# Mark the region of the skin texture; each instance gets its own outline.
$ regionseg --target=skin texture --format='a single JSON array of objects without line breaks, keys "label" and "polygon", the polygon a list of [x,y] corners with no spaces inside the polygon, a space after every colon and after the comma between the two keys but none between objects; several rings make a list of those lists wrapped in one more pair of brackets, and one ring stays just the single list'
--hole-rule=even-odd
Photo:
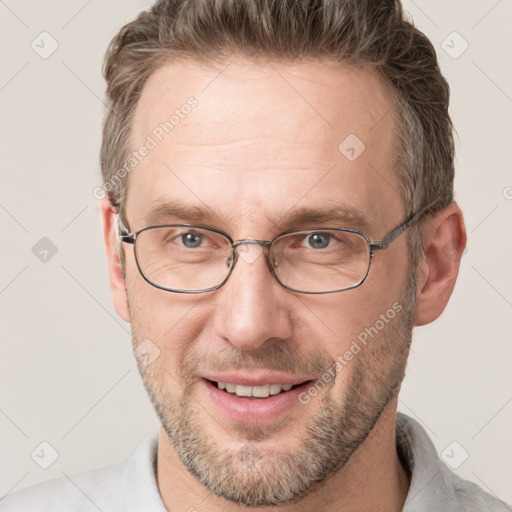
[{"label": "skin texture", "polygon": [[[116,217],[107,199],[101,203],[113,301],[119,315],[132,324],[134,346],[149,338],[161,352],[149,367],[139,363],[140,373],[161,420],[157,465],[159,490],[168,510],[234,511],[257,507],[261,510],[321,510],[401,510],[408,491],[409,475],[400,462],[395,445],[395,418],[398,392],[405,370],[413,326],[432,322],[441,314],[453,290],[466,237],[460,208],[452,204],[421,224],[426,255],[415,269],[409,268],[406,235],[399,236],[387,250],[375,254],[367,280],[354,290],[324,295],[304,295],[284,289],[271,273],[262,254],[240,259],[225,286],[213,292],[196,295],[168,293],[146,283],[137,270],[132,246],[124,244],[126,280],[120,272],[114,229]],[[188,222],[223,230],[235,239],[250,238],[268,240],[287,229],[316,227],[318,223],[283,224],[284,216],[301,207],[322,210],[340,202],[364,213],[370,224],[364,234],[377,241],[406,218],[392,166],[394,127],[392,96],[379,77],[370,71],[318,62],[287,63],[247,61],[239,58],[210,69],[189,60],[166,65],[151,76],[142,93],[133,124],[132,149],[140,147],[155,128],[193,95],[199,103],[131,172],[124,218],[132,232],[151,224]],[[203,372],[232,369],[257,377],[264,369],[318,377],[349,349],[356,337],[396,304],[401,309],[342,370],[306,405],[298,403],[279,422],[246,425],[228,420],[210,401],[200,381]],[[157,204],[173,200],[208,208],[210,214],[202,222],[168,216],[149,219],[146,214]],[[337,148],[350,133],[365,143],[365,152],[350,162]],[[350,218],[322,221],[322,227],[357,227]]]}]

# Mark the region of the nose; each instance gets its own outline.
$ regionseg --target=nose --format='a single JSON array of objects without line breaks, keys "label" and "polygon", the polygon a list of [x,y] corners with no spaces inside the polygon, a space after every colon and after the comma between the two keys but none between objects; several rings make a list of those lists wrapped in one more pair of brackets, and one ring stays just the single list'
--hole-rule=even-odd
[{"label": "nose", "polygon": [[291,336],[291,320],[287,306],[290,298],[287,294],[291,293],[280,285],[271,272],[267,263],[265,251],[260,245],[245,245],[238,248],[239,255],[235,267],[226,283],[217,291],[218,301],[215,311],[215,318],[214,322],[216,334],[241,350],[256,350],[268,340],[286,339]]}]

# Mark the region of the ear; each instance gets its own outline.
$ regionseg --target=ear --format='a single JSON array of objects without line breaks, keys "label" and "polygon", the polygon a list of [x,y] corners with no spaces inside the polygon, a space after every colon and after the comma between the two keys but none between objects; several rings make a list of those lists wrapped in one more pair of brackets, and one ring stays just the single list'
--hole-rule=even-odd
[{"label": "ear", "polygon": [[112,206],[109,198],[107,196],[100,200],[100,213],[102,221],[104,242],[106,247],[110,287],[113,304],[118,315],[127,322],[129,322],[129,311],[125,284],[122,275],[117,248],[116,223],[116,212]]},{"label": "ear", "polygon": [[462,212],[456,204],[453,203],[431,216],[423,223],[422,232],[425,256],[420,260],[417,269],[417,287],[416,304],[414,316],[414,325],[419,326],[427,324],[438,318],[444,310],[454,288],[459,269],[460,262],[467,239]]}]

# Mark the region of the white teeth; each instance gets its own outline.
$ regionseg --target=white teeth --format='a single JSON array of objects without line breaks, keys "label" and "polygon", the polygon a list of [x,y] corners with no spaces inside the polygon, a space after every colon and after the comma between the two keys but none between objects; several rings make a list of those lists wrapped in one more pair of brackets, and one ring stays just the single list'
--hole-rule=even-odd
[{"label": "white teeth", "polygon": [[293,384],[269,384],[257,386],[249,386],[218,381],[217,385],[219,389],[224,390],[232,394],[243,397],[251,397],[266,398],[271,395],[275,395],[283,391],[288,391],[292,388]]},{"label": "white teeth", "polygon": [[251,395],[255,397],[265,398],[269,396],[269,391],[270,385],[266,385],[260,386],[256,386],[252,387],[252,390]]},{"label": "white teeth", "polygon": [[280,393],[282,388],[282,386],[278,384],[274,384],[270,385],[270,390],[269,388],[270,395],[274,395]]},{"label": "white teeth", "polygon": [[250,386],[240,385],[236,385],[235,392],[238,396],[241,396],[248,397],[252,396],[252,387]]}]

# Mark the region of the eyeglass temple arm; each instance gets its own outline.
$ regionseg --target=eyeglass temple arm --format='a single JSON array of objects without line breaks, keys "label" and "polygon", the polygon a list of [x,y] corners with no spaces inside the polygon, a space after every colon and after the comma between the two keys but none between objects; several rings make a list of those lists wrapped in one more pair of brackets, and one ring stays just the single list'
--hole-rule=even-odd
[{"label": "eyeglass temple arm", "polygon": [[120,212],[117,212],[116,234],[120,241],[132,244],[136,243],[135,242],[136,235],[130,234],[129,230],[125,225],[122,220]]},{"label": "eyeglass temple arm", "polygon": [[413,216],[405,222],[397,227],[384,237],[381,241],[377,241],[371,242],[370,246],[373,251],[386,249],[399,235],[407,229],[413,224],[417,221],[425,214],[429,207],[422,210]]}]

